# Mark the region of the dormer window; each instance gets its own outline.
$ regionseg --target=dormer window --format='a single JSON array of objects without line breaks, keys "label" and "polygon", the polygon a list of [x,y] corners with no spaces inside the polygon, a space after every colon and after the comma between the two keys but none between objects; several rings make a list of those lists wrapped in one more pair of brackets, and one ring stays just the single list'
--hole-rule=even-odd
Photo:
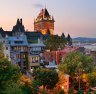
[{"label": "dormer window", "polygon": [[22,41],[15,41],[14,43],[18,44],[22,44],[24,42]]},{"label": "dormer window", "polygon": [[10,44],[12,42],[9,41],[8,43]]}]

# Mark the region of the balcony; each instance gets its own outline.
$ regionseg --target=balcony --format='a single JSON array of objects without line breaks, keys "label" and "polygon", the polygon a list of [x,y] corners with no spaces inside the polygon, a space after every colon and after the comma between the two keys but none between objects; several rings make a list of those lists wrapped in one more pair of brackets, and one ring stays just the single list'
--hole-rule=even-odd
[{"label": "balcony", "polygon": [[40,66],[40,63],[30,63],[29,65],[30,67],[33,66]]}]

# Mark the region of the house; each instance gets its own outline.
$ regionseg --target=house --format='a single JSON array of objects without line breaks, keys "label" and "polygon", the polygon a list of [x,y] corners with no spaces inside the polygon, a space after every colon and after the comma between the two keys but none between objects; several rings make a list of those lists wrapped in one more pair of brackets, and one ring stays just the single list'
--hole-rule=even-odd
[{"label": "house", "polygon": [[21,36],[17,35],[19,36],[6,37],[5,39],[4,48],[4,53],[7,58],[9,58],[10,61],[14,64],[18,64],[19,65],[21,69],[25,69],[28,68],[28,61],[27,60],[28,56],[27,58],[28,50],[28,44],[27,39],[25,35],[19,35]]}]

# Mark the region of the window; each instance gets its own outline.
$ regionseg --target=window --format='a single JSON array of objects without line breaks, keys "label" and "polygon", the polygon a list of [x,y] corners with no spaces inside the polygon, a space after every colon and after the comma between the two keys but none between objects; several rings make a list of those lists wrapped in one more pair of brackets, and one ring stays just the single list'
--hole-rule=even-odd
[{"label": "window", "polygon": [[24,42],[22,41],[15,41],[16,44],[22,44]]},{"label": "window", "polygon": [[6,47],[6,50],[8,50],[8,47]]},{"label": "window", "polygon": [[23,50],[27,50],[27,47],[23,47]]},{"label": "window", "polygon": [[17,47],[17,50],[20,50],[21,48],[22,47]]},{"label": "window", "polygon": [[9,40],[9,45],[11,43]]},{"label": "window", "polygon": [[27,55],[23,54],[23,58],[26,58],[26,56]]},{"label": "window", "polygon": [[17,58],[20,58],[20,54],[17,54]]},{"label": "window", "polygon": [[38,63],[39,61],[39,57],[32,57],[32,63]]}]

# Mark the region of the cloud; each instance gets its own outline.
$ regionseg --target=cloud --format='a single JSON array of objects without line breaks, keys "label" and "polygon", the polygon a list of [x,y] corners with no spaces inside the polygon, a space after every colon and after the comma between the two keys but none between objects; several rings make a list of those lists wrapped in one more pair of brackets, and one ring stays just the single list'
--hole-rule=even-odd
[{"label": "cloud", "polygon": [[36,8],[43,8],[43,5],[38,3],[32,5]]}]

